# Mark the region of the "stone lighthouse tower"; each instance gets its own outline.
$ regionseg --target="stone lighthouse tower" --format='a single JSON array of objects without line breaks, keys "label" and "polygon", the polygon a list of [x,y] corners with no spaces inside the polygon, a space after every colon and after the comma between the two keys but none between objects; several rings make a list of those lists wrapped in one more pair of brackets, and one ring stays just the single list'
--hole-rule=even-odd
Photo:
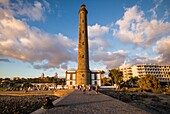
[{"label": "stone lighthouse tower", "polygon": [[89,85],[87,84],[97,85],[101,86],[101,75],[102,77],[101,71],[97,70],[98,71],[91,71],[89,68],[89,60],[88,43],[88,39],[87,22],[87,15],[88,11],[86,10],[86,6],[83,4],[80,9],[79,12],[79,24],[78,47],[78,67],[76,71],[74,70],[66,71],[66,84],[68,87],[69,88],[73,88],[79,85]]},{"label": "stone lighthouse tower", "polygon": [[89,60],[88,43],[88,39],[87,22],[87,16],[88,10],[87,12],[86,7],[83,3],[83,5],[81,5],[81,7],[79,11],[79,31],[78,48],[78,66],[76,80],[76,85],[82,85],[82,84],[86,85],[91,83],[91,73],[89,67]]}]

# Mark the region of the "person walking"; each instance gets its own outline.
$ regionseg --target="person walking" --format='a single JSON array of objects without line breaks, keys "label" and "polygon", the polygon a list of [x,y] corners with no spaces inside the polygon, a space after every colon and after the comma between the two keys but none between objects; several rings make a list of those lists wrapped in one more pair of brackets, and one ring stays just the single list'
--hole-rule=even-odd
[{"label": "person walking", "polygon": [[83,93],[86,94],[86,85],[83,85],[83,89],[82,87],[83,90]]},{"label": "person walking", "polygon": [[89,83],[88,90],[88,94],[91,95],[92,93],[92,87]]},{"label": "person walking", "polygon": [[97,94],[98,94],[99,86],[97,84],[95,89],[96,93]]}]

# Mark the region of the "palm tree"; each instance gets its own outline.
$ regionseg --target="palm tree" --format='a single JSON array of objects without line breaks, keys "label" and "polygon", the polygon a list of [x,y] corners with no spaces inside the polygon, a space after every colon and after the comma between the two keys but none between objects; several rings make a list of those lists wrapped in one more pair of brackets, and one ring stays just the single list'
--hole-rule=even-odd
[{"label": "palm tree", "polygon": [[113,70],[109,70],[109,77],[111,77],[113,81],[114,81],[116,85],[119,85],[120,83],[123,79],[123,75],[122,71],[121,71],[118,69],[111,69]]}]

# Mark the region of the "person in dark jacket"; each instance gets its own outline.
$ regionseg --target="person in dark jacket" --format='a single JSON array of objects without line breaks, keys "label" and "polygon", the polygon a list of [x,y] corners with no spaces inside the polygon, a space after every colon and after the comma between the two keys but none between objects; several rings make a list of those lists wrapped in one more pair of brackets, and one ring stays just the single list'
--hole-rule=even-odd
[{"label": "person in dark jacket", "polygon": [[52,102],[49,97],[46,97],[45,100],[45,102],[43,106],[42,107],[42,108],[47,109],[53,108],[54,106]]}]

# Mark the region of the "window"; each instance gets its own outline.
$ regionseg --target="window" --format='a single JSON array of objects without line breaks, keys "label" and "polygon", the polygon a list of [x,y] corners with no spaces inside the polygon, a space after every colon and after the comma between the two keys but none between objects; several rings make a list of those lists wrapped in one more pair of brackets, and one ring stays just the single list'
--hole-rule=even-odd
[{"label": "window", "polygon": [[82,45],[84,45],[84,42],[82,42]]},{"label": "window", "polygon": [[95,85],[97,85],[97,81],[95,81]]},{"label": "window", "polygon": [[97,79],[97,75],[95,73],[94,77],[95,81]]},{"label": "window", "polygon": [[72,73],[70,76],[70,80],[72,80]]}]

